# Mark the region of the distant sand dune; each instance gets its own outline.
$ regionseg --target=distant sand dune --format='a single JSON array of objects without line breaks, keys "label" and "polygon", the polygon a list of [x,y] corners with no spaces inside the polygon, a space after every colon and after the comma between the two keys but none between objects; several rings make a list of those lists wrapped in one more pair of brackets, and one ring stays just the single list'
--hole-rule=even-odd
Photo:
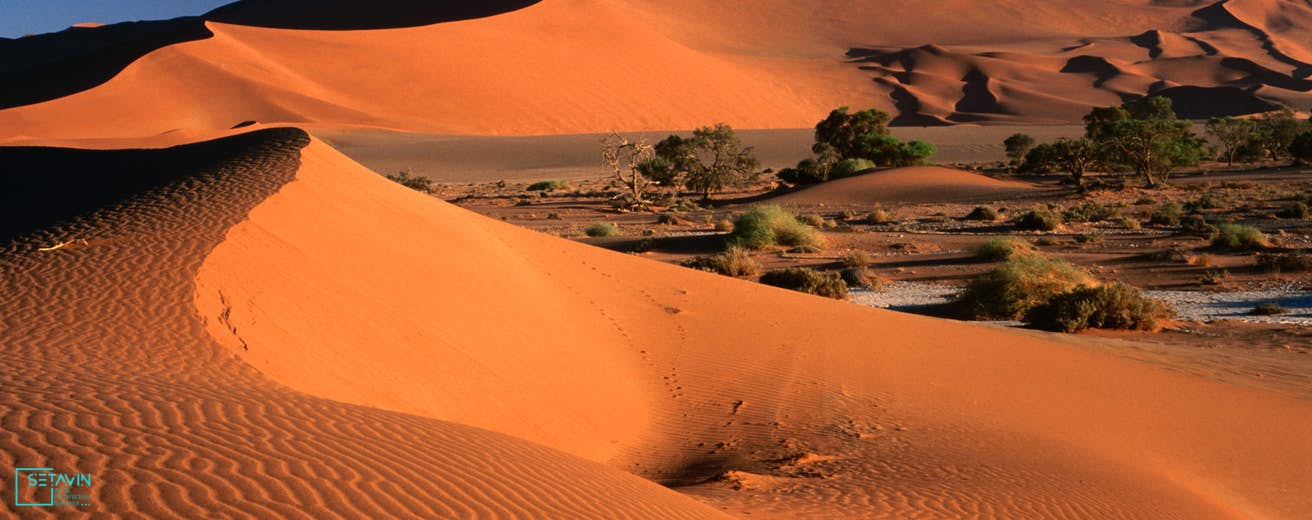
[{"label": "distant sand dune", "polygon": [[825,183],[773,198],[772,202],[808,205],[869,205],[882,202],[943,202],[981,200],[985,199],[998,200],[1036,192],[1036,187],[1026,183],[993,179],[980,174],[955,169],[936,167],[913,167],[877,171]]},{"label": "distant sand dune", "polygon": [[[290,123],[319,128],[361,126],[427,133],[495,135],[546,135],[690,128],[723,120],[739,128],[796,128],[809,126],[837,106],[878,107],[895,112],[899,125],[979,123],[1071,123],[1090,108],[1156,92],[1175,98],[1189,117],[1259,112],[1280,103],[1302,107],[1312,103],[1311,5],[1293,0],[1234,0],[1209,4],[1122,0],[1113,11],[1085,2],[954,1],[925,6],[872,6],[856,0],[799,3],[774,0],[756,3],[750,11],[705,2],[632,0],[515,0],[477,5],[391,0],[364,12],[344,0],[302,9],[296,4],[247,0],[200,18],[86,29],[0,43],[1,107],[19,107],[0,112],[1,141],[32,143],[47,139],[144,137],[181,129],[227,129],[241,122]],[[364,27],[381,30],[303,30]]]}]

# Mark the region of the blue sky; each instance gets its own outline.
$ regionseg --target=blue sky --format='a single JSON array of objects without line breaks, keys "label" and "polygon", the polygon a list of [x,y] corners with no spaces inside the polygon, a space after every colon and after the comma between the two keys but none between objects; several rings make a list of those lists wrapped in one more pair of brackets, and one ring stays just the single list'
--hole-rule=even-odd
[{"label": "blue sky", "polygon": [[234,0],[0,0],[0,36],[12,38],[24,35],[58,31],[78,22],[89,22],[111,23],[138,20],[167,19],[181,16],[202,14],[216,7],[229,3]]}]

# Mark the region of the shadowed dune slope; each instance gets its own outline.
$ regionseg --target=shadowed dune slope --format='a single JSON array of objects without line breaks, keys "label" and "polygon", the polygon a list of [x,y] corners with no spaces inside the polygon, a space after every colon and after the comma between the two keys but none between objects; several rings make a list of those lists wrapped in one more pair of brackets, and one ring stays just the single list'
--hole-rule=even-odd
[{"label": "shadowed dune slope", "polygon": [[[1296,0],[1230,0],[1212,4],[1122,0],[1109,12],[1106,2],[955,1],[899,6],[849,0],[800,3],[774,0],[754,4],[751,10],[708,2],[633,0],[549,0],[535,4],[513,0],[473,6],[399,0],[377,3],[337,0],[308,9],[298,3],[240,2],[216,11],[204,27],[216,37],[171,45],[146,54],[102,86],[45,103],[0,111],[1,138],[15,144],[53,137],[139,137],[183,129],[227,129],[242,121],[328,126],[366,126],[429,133],[504,135],[538,135],[690,128],[723,120],[739,128],[795,128],[809,126],[837,105],[875,106],[896,112],[898,125],[1078,121],[1090,106],[1115,104],[1126,98],[1161,92],[1192,100],[1180,87],[1204,88],[1221,102],[1189,106],[1191,116],[1253,112],[1277,103],[1305,106],[1312,101],[1307,27],[1312,19],[1312,6]],[[69,86],[24,88],[8,105],[55,97],[104,80],[74,81],[81,69],[65,66]],[[397,18],[439,24],[371,31],[313,31],[257,27],[392,27]],[[79,31],[113,31],[113,26]]]},{"label": "shadowed dune slope", "polygon": [[[84,212],[71,219],[62,214],[27,222],[33,226],[0,243],[0,415],[0,462],[9,467],[50,467],[94,476],[90,508],[11,508],[15,486],[0,486],[5,516],[26,517],[94,513],[161,518],[444,518],[473,517],[708,518],[716,511],[646,480],[539,445],[464,425],[323,399],[280,386],[212,340],[194,306],[194,276],[206,256],[260,201],[295,181],[306,133],[282,129],[252,133],[203,144],[153,151],[90,152],[56,149],[0,149],[0,193],[9,194],[15,180],[67,187],[102,176],[135,189],[100,195],[70,192]],[[29,211],[66,204],[68,200],[44,196]],[[315,365],[333,354],[325,349],[301,361]],[[69,245],[51,252],[37,249],[68,241]]]},{"label": "shadowed dune slope", "polygon": [[64,31],[15,39],[0,39],[0,109],[32,104],[59,98],[89,89],[104,83],[141,57],[169,45],[208,38],[213,35],[205,27],[201,19],[192,17],[165,21],[137,22],[95,27],[74,27]]},{"label": "shadowed dune slope", "polygon": [[472,2],[456,0],[375,0],[368,2],[368,8],[362,8],[360,0],[240,0],[216,9],[204,15],[205,19],[224,23],[290,29],[343,30],[380,29],[410,27],[493,16],[532,5],[540,0],[499,0]]},{"label": "shadowed dune slope", "polygon": [[270,379],[310,395],[495,430],[662,482],[728,511],[828,517],[978,516],[1211,518],[1300,515],[1312,505],[1305,470],[1312,461],[1312,406],[1086,351],[1034,335],[858,307],[613,253],[514,227],[395,186],[317,141],[305,149],[296,180],[261,204],[205,260],[197,276],[195,301],[210,333],[232,353]]},{"label": "shadowed dune slope", "polygon": [[983,175],[956,169],[937,167],[911,167],[877,171],[824,183],[774,198],[774,202],[805,205],[867,205],[880,202],[939,202],[979,200],[990,198],[996,200],[1034,192],[1036,187],[1022,182],[997,180]]}]

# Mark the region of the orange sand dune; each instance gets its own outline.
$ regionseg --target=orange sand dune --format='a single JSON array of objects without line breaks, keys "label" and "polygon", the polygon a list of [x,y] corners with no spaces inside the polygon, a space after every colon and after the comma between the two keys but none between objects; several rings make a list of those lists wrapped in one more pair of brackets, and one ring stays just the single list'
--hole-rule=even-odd
[{"label": "orange sand dune", "polygon": [[[163,151],[0,150],[3,211],[20,204],[30,213],[81,206],[82,216],[34,227],[0,244],[0,380],[6,390],[0,397],[0,458],[7,467],[46,467],[92,475],[91,507],[13,508],[15,485],[0,486],[7,513],[29,517],[90,512],[184,518],[246,517],[323,518],[588,517],[704,518],[717,516],[713,509],[630,474],[513,437],[460,424],[384,410],[403,407],[345,404],[282,386],[212,340],[194,306],[196,271],[224,234],[266,196],[306,184],[295,180],[306,135],[296,130],[274,130]],[[330,344],[299,361],[305,366],[330,370]],[[373,388],[386,388],[400,381],[361,369]],[[405,364],[379,349],[381,362]],[[37,249],[59,243],[70,244],[49,253]],[[317,153],[307,156],[306,171],[313,171]],[[11,236],[16,231],[6,218],[1,226]],[[79,192],[78,184],[102,183]],[[23,192],[9,189],[23,181]]]},{"label": "orange sand dune", "polygon": [[998,200],[1032,193],[1036,190],[1035,186],[1021,182],[992,179],[983,175],[955,169],[936,167],[912,167],[877,171],[821,184],[772,199],[773,202],[801,205],[866,205],[882,202],[942,202],[984,199]]},{"label": "orange sand dune", "polygon": [[[1211,4],[1122,0],[1110,11],[1105,3],[999,0],[872,7],[856,0],[799,3],[776,0],[754,4],[751,10],[708,2],[629,0],[549,0],[501,15],[418,27],[359,31],[291,30],[207,22],[192,29],[214,36],[170,45],[143,55],[100,86],[51,101],[0,111],[0,141],[33,144],[49,138],[142,137],[183,129],[223,130],[245,121],[294,123],[322,127],[363,126],[432,133],[530,135],[689,128],[722,120],[742,129],[808,127],[835,106],[875,106],[898,112],[898,124],[919,125],[983,122],[1073,122],[1089,108],[1152,92],[1194,100],[1196,91],[1175,91],[1173,87],[1200,87],[1221,104],[1191,103],[1187,116],[1264,111],[1275,102],[1302,105],[1312,102],[1307,28],[1312,7],[1293,0],[1234,1]],[[295,27],[275,3],[248,2],[217,20]],[[350,11],[339,1],[305,27],[332,27]],[[64,79],[50,88],[85,89],[98,82]],[[19,99],[43,99],[25,86]],[[79,67],[65,67],[76,80]]]},{"label": "orange sand dune", "polygon": [[1031,334],[868,309],[607,252],[488,219],[398,187],[317,142],[307,147],[296,180],[255,208],[204,261],[197,276],[195,302],[210,334],[266,377],[310,395],[464,424],[504,433],[672,485],[726,511],[831,517],[967,516],[1224,518],[1300,516],[1312,503],[1305,471],[1312,460],[1312,406],[1078,349]]},{"label": "orange sand dune", "polygon": [[[411,517],[502,516],[703,518],[725,513],[839,518],[928,516],[1225,518],[1296,517],[1312,505],[1306,469],[1312,462],[1312,404],[1197,378],[1048,340],[1044,336],[869,309],[621,255],[510,226],[399,187],[295,130],[267,130],[170,150],[92,152],[50,149],[0,149],[7,173],[4,204],[41,218],[7,225],[0,261],[3,354],[0,451],[7,462],[96,474],[95,510],[156,516]],[[75,216],[48,213],[49,208],[76,209]]]}]

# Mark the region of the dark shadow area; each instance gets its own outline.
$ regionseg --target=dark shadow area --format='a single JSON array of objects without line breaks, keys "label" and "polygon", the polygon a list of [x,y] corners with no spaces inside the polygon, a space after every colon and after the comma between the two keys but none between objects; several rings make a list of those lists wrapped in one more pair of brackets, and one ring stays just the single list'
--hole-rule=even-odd
[{"label": "dark shadow area", "polygon": [[0,174],[0,248],[21,236],[62,224],[100,209],[123,203],[138,194],[176,182],[192,173],[213,168],[244,152],[257,153],[264,147],[291,139],[299,140],[302,147],[309,142],[308,135],[299,129],[284,128],[258,131],[208,142],[155,150],[113,150],[109,151],[34,147],[0,147],[0,163],[6,166]]},{"label": "dark shadow area", "polygon": [[321,30],[356,30],[412,27],[487,17],[517,10],[536,4],[539,0],[496,0],[474,1],[450,0],[375,0],[367,2],[356,0],[241,0],[218,8],[204,15],[205,19],[222,23],[273,28]]},{"label": "dark shadow area", "polygon": [[1212,87],[1180,86],[1154,91],[1152,95],[1165,97],[1172,100],[1172,107],[1179,118],[1186,119],[1207,119],[1212,117],[1233,116],[1265,112],[1280,109],[1279,105],[1266,101],[1247,91],[1236,87]]},{"label": "dark shadow area", "polygon": [[63,31],[10,40],[0,39],[0,109],[39,103],[77,93],[105,83],[142,56],[169,45],[213,37],[201,18],[187,17],[172,20],[122,23],[94,28],[71,28]]}]

